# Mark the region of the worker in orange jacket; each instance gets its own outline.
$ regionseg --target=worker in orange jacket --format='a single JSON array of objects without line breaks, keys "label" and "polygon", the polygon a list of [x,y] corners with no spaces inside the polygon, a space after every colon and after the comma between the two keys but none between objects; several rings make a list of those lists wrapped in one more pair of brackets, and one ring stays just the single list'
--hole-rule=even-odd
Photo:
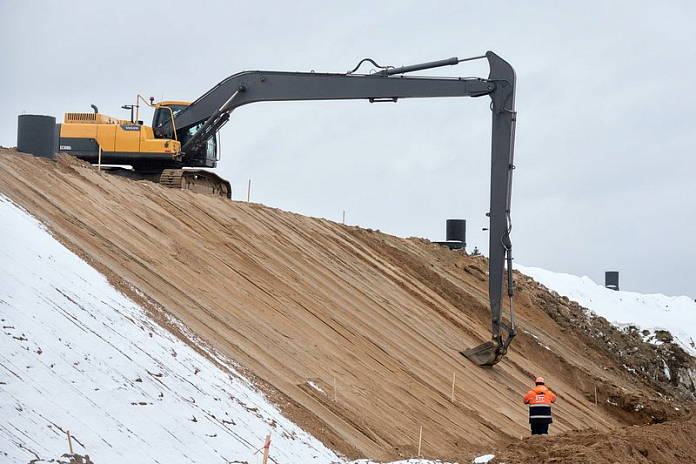
[{"label": "worker in orange jacket", "polygon": [[553,423],[551,413],[551,404],[555,402],[556,396],[551,390],[546,387],[544,379],[538,376],[535,380],[536,386],[524,396],[524,403],[529,405],[529,422],[531,426],[531,435],[548,435],[549,424]]}]

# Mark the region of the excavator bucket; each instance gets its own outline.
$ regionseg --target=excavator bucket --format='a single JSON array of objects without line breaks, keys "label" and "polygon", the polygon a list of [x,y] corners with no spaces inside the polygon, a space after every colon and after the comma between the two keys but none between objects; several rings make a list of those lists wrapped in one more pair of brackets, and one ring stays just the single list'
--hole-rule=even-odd
[{"label": "excavator bucket", "polygon": [[479,366],[490,366],[494,365],[500,361],[504,355],[504,351],[500,350],[500,344],[495,340],[490,340],[488,341],[468,350],[461,351],[460,353]]}]

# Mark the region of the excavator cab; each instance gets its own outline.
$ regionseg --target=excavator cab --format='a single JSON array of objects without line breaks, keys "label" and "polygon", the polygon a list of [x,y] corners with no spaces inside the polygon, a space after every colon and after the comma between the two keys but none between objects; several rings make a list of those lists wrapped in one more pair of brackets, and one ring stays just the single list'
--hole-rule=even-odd
[{"label": "excavator cab", "polygon": [[[193,167],[206,167],[215,168],[219,159],[218,154],[217,134],[215,134],[202,144],[199,149],[185,154],[185,165]],[[172,117],[176,118],[178,114],[190,106],[190,102],[176,101],[163,101],[156,105],[153,117],[153,128],[159,128],[171,121]],[[196,134],[203,124],[201,123],[185,128],[176,128],[176,135],[177,139],[183,146]]]},{"label": "excavator cab", "polygon": [[164,101],[155,105],[155,110],[153,118],[153,128],[161,127],[162,125],[171,120],[172,115],[175,118],[182,111],[190,105],[190,102],[176,101]]}]

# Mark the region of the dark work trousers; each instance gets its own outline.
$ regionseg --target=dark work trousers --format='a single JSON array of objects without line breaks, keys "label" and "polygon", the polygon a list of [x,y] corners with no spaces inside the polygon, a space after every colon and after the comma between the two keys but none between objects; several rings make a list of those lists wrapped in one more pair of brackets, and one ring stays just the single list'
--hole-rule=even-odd
[{"label": "dark work trousers", "polygon": [[531,423],[531,434],[533,435],[548,434],[549,423]]}]

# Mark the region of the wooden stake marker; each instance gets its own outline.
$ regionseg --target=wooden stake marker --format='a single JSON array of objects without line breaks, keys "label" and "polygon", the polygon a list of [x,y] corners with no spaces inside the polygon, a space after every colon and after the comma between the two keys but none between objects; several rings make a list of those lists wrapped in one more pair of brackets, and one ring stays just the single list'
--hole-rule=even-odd
[{"label": "wooden stake marker", "polygon": [[417,457],[421,457],[421,453],[422,435],[422,426],[420,426],[419,436],[418,445],[418,450]]},{"label": "wooden stake marker", "polygon": [[457,371],[453,372],[452,386],[451,391],[451,402],[454,403],[455,384],[456,378],[456,372]]},{"label": "wooden stake marker", "polygon": [[269,456],[269,452],[271,440],[271,433],[267,434],[264,447],[263,464],[267,464],[267,463]]},{"label": "wooden stake marker", "polygon": [[71,435],[69,430],[66,431],[66,432],[68,440],[70,453],[72,456],[73,452],[73,449],[72,444]]}]

